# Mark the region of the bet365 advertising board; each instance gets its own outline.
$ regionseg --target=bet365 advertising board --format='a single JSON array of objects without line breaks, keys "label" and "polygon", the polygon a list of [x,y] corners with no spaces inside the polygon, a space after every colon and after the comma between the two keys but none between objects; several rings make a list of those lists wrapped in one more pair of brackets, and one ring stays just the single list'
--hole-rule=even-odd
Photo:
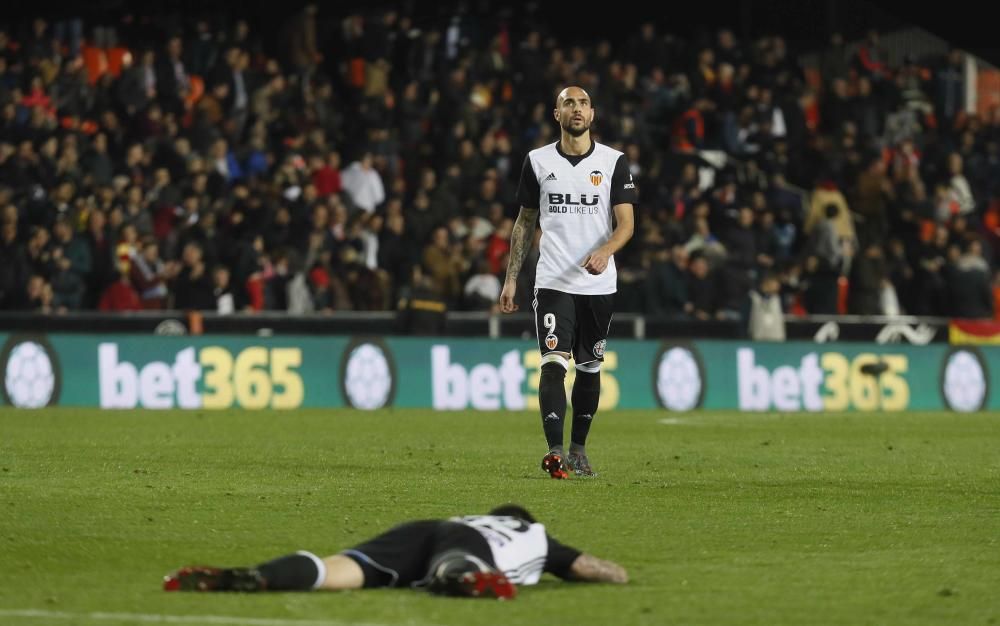
[{"label": "bet365 advertising board", "polygon": [[[368,411],[396,406],[449,410],[536,410],[541,359],[535,342],[524,340],[448,339],[394,337],[77,335],[0,335],[0,363],[4,367],[3,403],[25,409],[53,406],[98,407],[112,409],[278,409],[351,407]],[[762,343],[727,341],[670,342],[621,340],[608,343],[602,375],[602,408],[655,408],[682,412],[699,408],[757,411],[889,411],[947,409],[963,411],[1000,409],[1000,347],[842,343]],[[571,386],[575,370],[570,368],[566,385]]]}]

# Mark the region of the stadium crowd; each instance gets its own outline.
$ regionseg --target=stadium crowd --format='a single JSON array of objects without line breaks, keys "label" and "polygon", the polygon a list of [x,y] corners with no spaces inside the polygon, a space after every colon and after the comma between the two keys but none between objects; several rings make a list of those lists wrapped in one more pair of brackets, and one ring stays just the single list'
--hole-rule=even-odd
[{"label": "stadium crowd", "polygon": [[[742,41],[728,29],[688,38],[646,22],[629,38],[562,47],[532,5],[516,13],[487,2],[457,2],[430,19],[390,8],[334,16],[332,5],[310,4],[281,24],[273,54],[250,21],[237,17],[123,14],[99,24],[77,19],[35,19],[0,30],[0,308],[39,311],[178,309],[311,312],[394,309],[417,300],[454,311],[495,308],[505,271],[520,165],[528,150],[559,139],[551,113],[557,88],[576,83],[590,91],[597,109],[594,136],[628,154],[640,194],[635,239],[620,253],[617,310],[706,319],[746,318],[750,292],[778,300],[786,313],[920,314],[993,318],[1000,216],[1000,109],[985,117],[966,114],[962,52],[891,65],[875,31],[852,52],[837,34],[808,69],[781,36]],[[532,280],[521,280],[521,309],[530,307]]]}]

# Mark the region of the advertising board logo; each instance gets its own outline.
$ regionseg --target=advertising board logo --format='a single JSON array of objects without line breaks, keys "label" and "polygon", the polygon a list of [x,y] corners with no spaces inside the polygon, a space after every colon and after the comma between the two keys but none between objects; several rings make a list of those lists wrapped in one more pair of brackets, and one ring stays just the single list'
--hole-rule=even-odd
[{"label": "advertising board logo", "polygon": [[659,357],[653,361],[653,385],[658,401],[663,408],[674,411],[687,411],[700,407],[704,399],[705,392],[704,371],[699,354],[693,346],[685,345],[666,345],[661,350]]},{"label": "advertising board logo", "polygon": [[395,368],[390,351],[381,341],[359,339],[350,343],[345,350],[341,370],[342,374],[341,387],[346,404],[354,408],[366,410],[375,410],[392,405],[395,393]]},{"label": "advertising board logo", "polygon": [[301,407],[306,389],[298,369],[302,366],[302,350],[297,347],[268,347],[252,345],[240,348],[230,348],[223,345],[173,347],[159,353],[160,359],[151,358],[147,351],[137,349],[136,345],[103,342],[98,345],[98,388],[101,408],[130,409],[140,407],[154,409],[184,408],[226,409],[236,407],[247,409],[292,409]]},{"label": "advertising board logo", "polygon": [[943,359],[941,375],[941,393],[946,406],[953,411],[962,412],[980,411],[986,404],[989,391],[989,376],[985,361],[977,349],[966,347],[951,349]]},{"label": "advertising board logo", "polygon": [[44,338],[36,336],[12,336],[6,343],[0,355],[4,368],[3,400],[8,404],[18,408],[41,408],[58,403],[61,380],[59,362],[55,352]]},{"label": "advertising board logo", "polygon": [[812,352],[790,359],[786,356],[775,357],[774,352],[758,351],[752,347],[742,347],[736,350],[737,399],[740,410],[763,411],[774,409],[781,411],[817,411],[876,410],[899,411],[907,409],[910,402],[910,389],[908,380],[909,360],[905,354],[863,352],[855,355],[832,351],[820,353]]},{"label": "advertising board logo", "polygon": [[521,363],[521,353],[516,350],[510,350],[501,357],[499,365],[491,363],[478,363],[468,368],[458,362],[453,361],[451,349],[448,345],[440,344],[431,347],[432,407],[441,410],[457,410],[469,408],[480,410],[497,410],[503,408],[520,410],[525,408],[525,399],[522,388],[527,373]]},{"label": "advertising board logo", "polygon": [[[542,352],[536,348],[524,350],[512,349],[502,352],[468,350],[462,342],[455,345],[433,344],[430,350],[430,369],[432,389],[432,407],[438,410],[498,410],[502,409],[519,410],[539,408],[538,392],[541,380]],[[621,396],[617,378],[618,354],[613,350],[605,352],[602,366],[600,406],[603,411],[617,408]],[[576,368],[570,367],[565,378],[567,393],[571,392],[577,373]]]}]

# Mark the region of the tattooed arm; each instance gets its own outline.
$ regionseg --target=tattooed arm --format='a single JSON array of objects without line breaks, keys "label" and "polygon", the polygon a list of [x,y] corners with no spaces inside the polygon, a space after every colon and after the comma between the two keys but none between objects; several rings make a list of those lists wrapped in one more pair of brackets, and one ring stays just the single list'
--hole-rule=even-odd
[{"label": "tattooed arm", "polygon": [[613,562],[601,559],[586,553],[582,553],[573,561],[569,572],[571,580],[590,582],[628,583],[628,575],[623,567]]},{"label": "tattooed arm", "polygon": [[517,277],[525,259],[533,243],[535,229],[540,209],[522,207],[511,232],[509,259],[506,278],[500,300],[501,311],[505,313],[516,311],[518,308],[514,301]]}]

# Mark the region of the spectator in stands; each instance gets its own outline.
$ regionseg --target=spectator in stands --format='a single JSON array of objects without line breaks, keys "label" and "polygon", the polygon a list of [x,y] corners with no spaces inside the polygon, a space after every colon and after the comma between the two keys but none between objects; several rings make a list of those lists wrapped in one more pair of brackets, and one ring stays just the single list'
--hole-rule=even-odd
[{"label": "spectator in stands", "polygon": [[974,211],[976,207],[976,203],[969,182],[963,173],[963,160],[961,154],[956,151],[948,155],[947,168],[950,176],[949,183],[949,189],[952,198],[956,204],[957,213],[963,215],[968,215]]},{"label": "spectator in stands", "polygon": [[235,300],[232,292],[230,288],[230,273],[228,268],[223,265],[217,265],[213,270],[213,292],[216,302],[216,312],[222,315],[227,315],[235,312]]},{"label": "spectator in stands", "polygon": [[700,253],[713,268],[719,266],[726,257],[726,247],[710,229],[708,217],[698,216],[693,219],[693,226],[691,234],[685,245],[685,249],[689,254]]},{"label": "spectator in stands", "polygon": [[326,155],[325,161],[322,155],[315,155],[311,157],[310,162],[312,181],[318,196],[322,198],[334,193],[340,193],[343,189],[340,168],[340,156],[338,152],[332,151]]},{"label": "spectator in stands", "polygon": [[856,315],[883,315],[882,304],[882,293],[888,278],[885,261],[881,247],[878,243],[870,242],[866,248],[853,259],[849,280],[848,303],[848,313]]},{"label": "spectator in stands", "polygon": [[127,272],[124,267],[119,266],[118,279],[109,285],[102,294],[98,306],[99,311],[110,312],[135,311],[141,310],[141,305],[139,297],[132,285]]},{"label": "spectator in stands", "polygon": [[805,295],[805,304],[807,312],[817,314],[836,314],[838,310],[837,302],[838,282],[844,270],[845,262],[850,255],[850,249],[838,235],[835,224],[841,209],[836,203],[829,203],[825,209],[826,219],[815,226],[806,247],[807,256],[805,266],[808,283]]},{"label": "spectator in stands", "polygon": [[113,163],[108,153],[108,146],[107,135],[104,133],[97,133],[94,138],[90,149],[85,155],[83,161],[83,171],[90,176],[95,184],[100,185],[110,185],[112,180],[113,170]]},{"label": "spectator in stands", "polygon": [[184,113],[185,101],[190,91],[190,78],[185,66],[183,58],[183,39],[178,35],[174,35],[168,38],[165,55],[161,59],[156,69],[156,92],[160,103],[164,110],[179,116]]},{"label": "spectator in stands", "polygon": [[462,262],[460,255],[460,244],[451,243],[449,231],[446,227],[440,226],[433,230],[431,241],[424,250],[422,258],[424,268],[438,294],[447,302],[451,303],[456,302],[461,291],[460,273]]},{"label": "spectator in stands", "polygon": [[211,278],[208,273],[201,246],[193,242],[184,245],[181,265],[174,261],[174,267],[166,273],[175,277],[172,292],[174,296],[173,308],[183,310],[216,310],[216,305]]},{"label": "spectator in stands", "polygon": [[719,283],[716,272],[711,271],[706,256],[700,252],[690,254],[687,289],[690,301],[685,305],[685,311],[696,319],[701,320],[715,319],[719,294]]},{"label": "spectator in stands", "polygon": [[445,315],[448,309],[447,305],[435,286],[432,278],[424,273],[419,264],[414,266],[410,282],[402,291],[402,296],[398,304],[397,328],[401,333],[409,335],[439,335],[444,333],[446,319]]},{"label": "spectator in stands", "polygon": [[140,253],[135,256],[130,271],[130,278],[134,287],[139,294],[142,309],[164,309],[167,303],[168,290],[165,278],[167,271],[165,266],[159,257],[159,247],[155,239],[147,238],[140,244]]},{"label": "spectator in stands", "polygon": [[78,310],[81,305],[85,287],[84,281],[81,275],[72,269],[72,261],[64,255],[64,248],[55,245],[52,249],[53,268],[49,283],[52,293],[52,306],[63,312],[70,310]]},{"label": "spectator in stands", "polygon": [[945,225],[939,224],[935,229],[932,240],[924,244],[919,252],[919,265],[917,273],[917,281],[920,286],[916,300],[917,304],[915,313],[919,315],[937,315],[942,316],[947,314],[947,308],[945,300],[947,292],[946,267],[948,263],[948,247],[949,231]]},{"label": "spectator in stands", "polygon": [[[275,293],[275,308],[286,311],[294,315],[300,315],[314,312],[315,306],[307,282],[305,274],[300,264],[299,257],[289,250],[283,250],[275,255],[274,263],[275,275],[272,279],[271,286]],[[352,248],[344,248],[345,253]]]},{"label": "spectator in stands", "polygon": [[480,258],[474,262],[472,273],[463,288],[463,309],[475,311],[475,310],[498,311],[498,305],[501,289],[501,285],[495,273],[491,272],[485,259]]},{"label": "spectator in stands", "polygon": [[26,257],[29,269],[33,275],[37,275],[47,280],[52,274],[55,269],[51,249],[49,246],[49,235],[47,230],[42,227],[35,226],[31,230],[25,247]]},{"label": "spectator in stands", "polygon": [[785,331],[784,314],[780,294],[780,283],[775,275],[768,273],[763,275],[759,283],[759,289],[749,291],[750,305],[748,328],[750,338],[756,341],[785,341]]},{"label": "spectator in stands", "polygon": [[994,301],[991,280],[992,271],[982,253],[982,245],[978,239],[969,239],[960,255],[948,269],[947,298],[949,305],[949,312],[952,317],[963,318],[992,319],[994,314]]},{"label": "spectator in stands", "polygon": [[383,203],[385,199],[385,189],[380,173],[373,168],[374,157],[371,151],[367,150],[358,159],[341,172],[341,179],[344,190],[354,205],[360,209],[370,213],[374,212],[375,208]]},{"label": "spectator in stands", "polygon": [[674,245],[669,250],[662,248],[654,252],[652,261],[647,275],[645,288],[646,308],[651,314],[671,317],[680,316],[690,312],[687,282],[687,276],[689,256],[684,246]]},{"label": "spectator in stands", "polygon": [[[913,292],[914,270],[906,254],[906,249],[902,240],[896,236],[889,240],[886,258],[886,272],[897,300],[897,305],[900,313],[910,313],[914,312],[916,298]],[[886,310],[887,315],[892,314]]]},{"label": "spectator in stands", "polygon": [[856,210],[862,220],[860,224],[858,236],[862,246],[872,241],[880,244],[884,243],[888,233],[890,202],[895,199],[895,190],[890,180],[886,174],[886,167],[881,155],[872,155],[867,162],[866,168],[858,177]]},{"label": "spectator in stands", "polygon": [[965,55],[960,49],[951,49],[948,54],[946,61],[936,72],[934,78],[934,90],[935,110],[941,126],[949,130],[953,128],[957,117],[965,108]]},{"label": "spectator in stands", "polygon": [[37,275],[32,275],[29,279],[27,285],[22,308],[27,311],[31,311],[46,314],[53,313],[53,308],[54,293],[50,284],[46,281],[44,277]]},{"label": "spectator in stands", "polygon": [[74,273],[82,280],[86,278],[91,271],[92,263],[89,248],[83,238],[75,234],[71,222],[65,217],[60,217],[56,222],[53,228],[53,244],[61,249],[61,255],[68,265],[65,269]]}]

